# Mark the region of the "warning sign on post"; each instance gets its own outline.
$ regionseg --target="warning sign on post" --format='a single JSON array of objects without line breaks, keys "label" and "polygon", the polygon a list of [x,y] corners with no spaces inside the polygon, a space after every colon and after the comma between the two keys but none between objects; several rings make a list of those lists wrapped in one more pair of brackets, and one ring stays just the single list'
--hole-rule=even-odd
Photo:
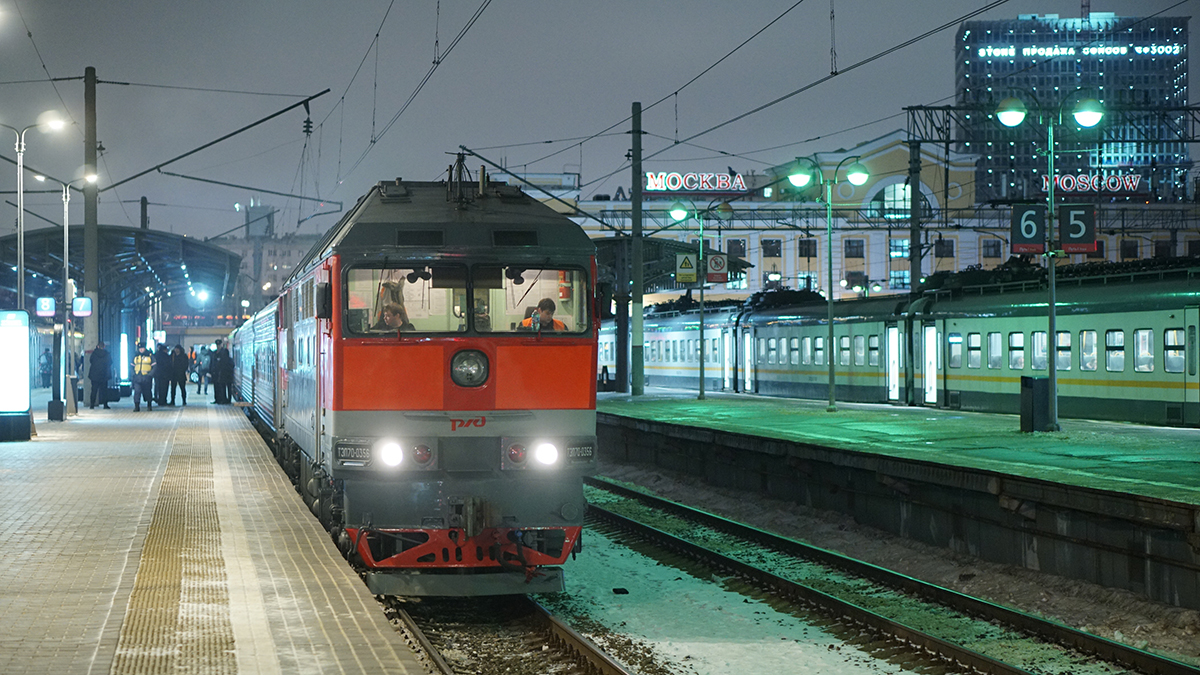
[{"label": "warning sign on post", "polygon": [[676,269],[675,278],[678,283],[694,283],[698,280],[697,269],[697,254],[676,254]]},{"label": "warning sign on post", "polygon": [[709,283],[727,283],[728,279],[727,264],[727,258],[725,254],[710,254],[707,259],[707,271],[706,278]]}]

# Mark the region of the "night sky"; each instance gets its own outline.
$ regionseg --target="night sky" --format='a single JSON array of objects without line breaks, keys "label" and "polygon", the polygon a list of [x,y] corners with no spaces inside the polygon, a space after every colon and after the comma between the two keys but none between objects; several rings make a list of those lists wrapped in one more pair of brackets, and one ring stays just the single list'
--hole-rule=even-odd
[{"label": "night sky", "polygon": [[[332,90],[311,103],[312,136],[303,135],[304,110],[300,107],[162,170],[245,187],[233,189],[154,173],[101,193],[100,223],[137,226],[142,196],[149,199],[151,228],[200,237],[215,235],[244,222],[234,205],[254,198],[277,208],[276,233],[315,233],[335,224],[337,214],[299,220],[337,207],[255,192],[253,188],[345,202],[346,209],[378,179],[437,180],[462,144],[515,171],[582,173],[584,197],[631,185],[626,159],[631,101],[644,103],[646,169],[757,172],[800,155],[848,147],[904,127],[903,106],[951,104],[954,92],[953,43],[959,18],[990,3],[943,0],[834,0],[838,76],[760,112],[683,143],[675,144],[830,75],[830,3],[788,0],[657,2],[635,1],[445,0],[395,1],[315,2],[233,2],[0,0],[0,122],[23,129],[48,110],[68,114],[69,128],[56,134],[26,133],[26,164],[63,180],[83,175],[83,69],[97,68],[101,187],[111,185],[259,120],[324,89]],[[1010,0],[972,19],[1012,19],[1025,12],[1079,17],[1080,2]],[[1173,7],[1178,0],[1094,0],[1091,11],[1143,17]],[[26,174],[26,208],[57,223],[61,220],[61,199]],[[850,66],[947,23],[949,28],[852,71]],[[0,162],[0,191],[15,204],[16,166]],[[15,231],[16,208],[0,203],[0,236]],[[13,133],[0,128],[2,156],[13,159]],[[1198,2],[1187,0],[1163,15],[1192,16]],[[82,222],[83,199],[71,199],[71,221]],[[694,82],[687,84],[760,30],[760,34]],[[35,216],[26,216],[29,230],[51,226]]]}]

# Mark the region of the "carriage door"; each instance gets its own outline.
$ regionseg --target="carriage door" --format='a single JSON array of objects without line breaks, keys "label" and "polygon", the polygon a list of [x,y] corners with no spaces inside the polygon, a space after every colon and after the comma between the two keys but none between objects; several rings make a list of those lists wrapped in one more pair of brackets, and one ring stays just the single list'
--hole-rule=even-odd
[{"label": "carriage door", "polygon": [[755,354],[754,347],[754,341],[752,331],[747,331],[744,338],[743,359],[744,385],[743,393],[752,393],[754,390],[754,366],[753,362]]},{"label": "carriage door", "polygon": [[722,381],[724,390],[729,391],[733,389],[733,343],[730,332],[726,330],[721,332],[719,345],[722,364]]},{"label": "carriage door", "polygon": [[1189,425],[1200,425],[1200,376],[1198,372],[1198,338],[1197,332],[1200,327],[1200,307],[1189,307],[1184,310],[1185,352],[1185,382],[1183,422]]},{"label": "carriage door", "polygon": [[898,326],[889,324],[886,329],[886,360],[887,396],[889,401],[900,401],[900,356],[901,352],[900,337]]},{"label": "carriage door", "polygon": [[936,325],[929,324],[923,327],[922,353],[923,357],[923,378],[924,402],[928,404],[937,404],[937,379],[939,346],[937,337],[938,333]]}]

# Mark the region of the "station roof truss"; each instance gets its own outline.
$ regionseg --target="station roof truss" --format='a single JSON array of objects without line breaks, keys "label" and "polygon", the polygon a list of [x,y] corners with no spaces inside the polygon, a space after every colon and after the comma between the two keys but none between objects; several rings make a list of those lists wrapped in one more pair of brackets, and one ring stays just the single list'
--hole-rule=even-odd
[{"label": "station roof truss", "polygon": [[[206,290],[214,303],[234,294],[241,257],[217,246],[186,236],[141,228],[100,225],[99,230],[99,293],[103,300],[124,307],[142,306],[153,297],[181,297],[193,291]],[[26,293],[31,296],[62,296],[63,260],[63,235],[60,227],[33,230],[25,232]],[[16,291],[17,236],[13,234],[0,238],[0,254],[3,264],[0,274],[0,289],[14,298]],[[81,290],[84,276],[84,225],[70,226],[69,239],[70,276]]]}]

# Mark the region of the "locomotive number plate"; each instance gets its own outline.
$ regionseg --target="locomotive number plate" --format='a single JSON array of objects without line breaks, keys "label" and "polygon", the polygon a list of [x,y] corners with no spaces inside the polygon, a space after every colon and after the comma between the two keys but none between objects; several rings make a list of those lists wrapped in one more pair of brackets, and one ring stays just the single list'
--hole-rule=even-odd
[{"label": "locomotive number plate", "polygon": [[590,445],[585,445],[581,446],[569,446],[567,449],[567,458],[583,460],[592,458],[594,454],[594,447]]},{"label": "locomotive number plate", "polygon": [[337,458],[343,460],[371,460],[371,448],[359,446],[337,446]]}]

